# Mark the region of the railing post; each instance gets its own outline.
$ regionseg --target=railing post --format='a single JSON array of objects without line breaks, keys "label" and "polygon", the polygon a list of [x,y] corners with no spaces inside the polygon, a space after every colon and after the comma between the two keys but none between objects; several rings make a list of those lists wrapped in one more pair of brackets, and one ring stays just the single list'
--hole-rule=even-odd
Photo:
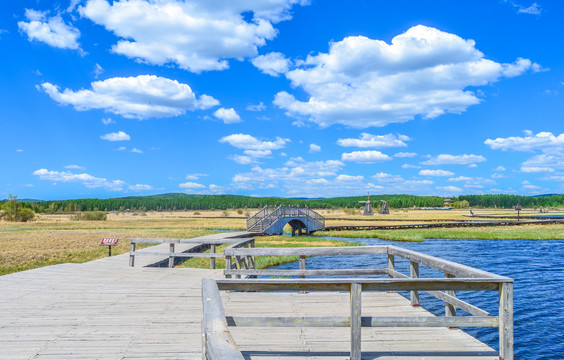
[{"label": "railing post", "polygon": [[356,283],[351,283],[350,296],[351,312],[350,316],[351,328],[351,345],[350,360],[361,360],[361,300],[362,284]]},{"label": "railing post", "polygon": [[[299,258],[299,269],[302,270],[306,270],[306,259],[304,255],[300,255]],[[306,276],[304,275],[300,275],[300,278],[304,278],[305,280]]]},{"label": "railing post", "polygon": [[[210,269],[212,269],[212,270],[216,268],[216,261],[215,257],[210,257]],[[215,254],[215,248],[216,248],[215,244],[211,244],[210,247],[210,254]]]},{"label": "railing post", "polygon": [[[410,261],[410,277],[413,278],[419,278],[419,266],[418,262]],[[413,290],[412,289],[410,293],[411,301],[411,305],[415,307],[419,307],[419,291]]]},{"label": "railing post", "polygon": [[499,358],[503,360],[513,360],[513,287],[513,283],[501,283],[499,286],[499,350],[500,348]]},{"label": "railing post", "polygon": [[[395,256],[390,254],[387,255],[388,259],[388,270],[390,271],[394,271],[395,269]],[[389,278],[393,278],[394,276],[391,274],[389,274]]]},{"label": "railing post", "polygon": [[[455,306],[448,303],[445,303],[445,316],[449,317],[452,316],[456,316],[456,308]],[[444,292],[446,293],[446,294],[451,296],[456,297],[456,292],[453,290],[448,290]],[[448,278],[455,278],[455,276],[451,274],[445,273],[445,277]]]},{"label": "railing post", "polygon": [[[231,270],[232,267],[231,263],[232,264],[231,256],[229,255],[225,255],[225,270]],[[225,276],[226,278],[230,278],[233,277],[229,274],[226,274]]]},{"label": "railing post", "polygon": [[[255,259],[254,255],[251,255],[250,257],[251,265],[251,269],[255,269]],[[250,243],[250,248],[254,248],[255,246],[255,240],[254,237]]]},{"label": "railing post", "polygon": [[130,252],[129,265],[130,267],[134,267],[134,263],[136,243],[132,241],[131,240],[130,247]]},{"label": "railing post", "polygon": [[174,255],[175,249],[175,244],[173,243],[169,243],[169,253],[170,251],[168,267],[171,268],[175,267],[174,266],[174,258],[175,260],[173,253]]}]

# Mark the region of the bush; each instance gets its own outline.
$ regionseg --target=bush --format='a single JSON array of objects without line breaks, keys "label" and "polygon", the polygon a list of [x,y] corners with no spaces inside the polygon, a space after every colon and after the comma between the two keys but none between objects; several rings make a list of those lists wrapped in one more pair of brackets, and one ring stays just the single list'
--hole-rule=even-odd
[{"label": "bush", "polygon": [[243,210],[242,209],[238,209],[237,212],[237,214],[242,215],[243,214]]},{"label": "bush", "polygon": [[15,218],[15,221],[22,222],[26,222],[30,221],[34,219],[35,215],[34,211],[31,209],[25,208],[19,210]]},{"label": "bush", "polygon": [[226,216],[225,217],[229,216],[229,212],[226,210],[225,209],[222,213],[222,216]]},{"label": "bush", "polygon": [[201,213],[197,211],[196,211],[192,214],[195,215],[201,215]]},{"label": "bush", "polygon": [[79,221],[106,221],[107,219],[107,215],[105,212],[99,211],[91,211],[87,212],[83,212],[76,215],[72,217],[72,220]]}]

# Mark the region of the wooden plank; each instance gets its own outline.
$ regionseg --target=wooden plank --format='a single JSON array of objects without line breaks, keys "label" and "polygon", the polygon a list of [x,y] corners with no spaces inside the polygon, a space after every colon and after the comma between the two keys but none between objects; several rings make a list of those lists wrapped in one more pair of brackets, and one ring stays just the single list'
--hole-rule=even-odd
[{"label": "wooden plank", "polygon": [[351,246],[349,247],[329,247],[317,248],[313,247],[303,248],[243,248],[239,249],[227,248],[224,250],[225,254],[233,256],[245,256],[249,255],[256,256],[287,256],[292,255],[299,256],[338,255],[351,255],[374,254],[387,254],[387,246]]},{"label": "wooden plank", "polygon": [[505,360],[513,360],[513,306],[513,285],[510,283],[500,284],[499,293],[499,319],[500,317],[499,332],[500,359]]},{"label": "wooden plank", "polygon": [[154,252],[145,252],[137,251],[133,253],[136,256],[153,256],[170,257],[170,256],[186,258],[195,257],[202,257],[213,258],[224,257],[224,253],[194,253],[190,252],[184,253],[172,253],[164,252],[160,253]]},{"label": "wooden plank", "polygon": [[[499,327],[499,318],[495,316],[478,317],[474,316],[438,317],[433,317],[429,316],[419,317],[412,316],[408,317],[373,317],[361,316],[361,327]],[[247,327],[351,327],[350,317],[342,316],[310,317],[301,316],[299,317],[278,317],[226,316],[228,326]]]},{"label": "wooden plank", "polygon": [[350,292],[350,307],[351,339],[351,343],[350,360],[361,360],[361,308],[362,288],[362,284],[356,283],[351,283]]},{"label": "wooden plank", "polygon": [[276,276],[274,275],[283,276],[300,276],[304,275],[309,276],[324,276],[347,275],[381,275],[388,274],[387,269],[346,269],[324,270],[286,270],[270,269],[248,270],[229,270],[225,269],[224,274],[229,275],[253,275]]},{"label": "wooden plank", "polygon": [[215,281],[211,279],[202,279],[202,286],[203,319],[202,322],[204,352],[203,357],[209,360],[243,360],[244,358],[242,354],[239,350],[228,329],[221,299],[217,285]]}]

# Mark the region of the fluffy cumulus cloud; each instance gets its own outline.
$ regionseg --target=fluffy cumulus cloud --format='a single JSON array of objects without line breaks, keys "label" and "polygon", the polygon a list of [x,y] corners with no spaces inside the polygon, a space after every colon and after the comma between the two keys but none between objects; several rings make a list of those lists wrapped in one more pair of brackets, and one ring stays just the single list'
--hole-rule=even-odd
[{"label": "fluffy cumulus cloud", "polygon": [[486,161],[486,158],[480,155],[468,154],[457,155],[445,154],[440,154],[440,155],[433,157],[428,158],[430,159],[420,163],[426,165],[464,165],[473,164]]},{"label": "fluffy cumulus cloud", "polygon": [[452,176],[455,174],[454,173],[450,171],[440,170],[421,170],[420,172],[419,170],[419,175],[426,176]]},{"label": "fluffy cumulus cloud", "polygon": [[142,75],[135,77],[117,77],[91,83],[92,89],[88,90],[84,89],[76,91],[68,89],[60,91],[58,86],[46,82],[41,84],[41,88],[54,100],[63,105],[71,105],[77,110],[82,111],[94,109],[100,109],[129,118],[136,118],[141,119],[179,116],[188,111],[200,109],[206,109],[218,105],[219,101],[208,95],[196,96],[189,85],[173,80],[152,75]]},{"label": "fluffy cumulus cloud", "polygon": [[96,177],[85,173],[77,174],[67,171],[50,171],[43,168],[33,172],[33,175],[37,176],[42,180],[47,180],[55,182],[72,183],[79,183],[89,188],[103,188],[112,191],[119,191],[123,190],[126,184],[123,180],[108,180],[105,178]]},{"label": "fluffy cumulus cloud", "polygon": [[214,116],[219,119],[222,120],[225,124],[229,124],[241,122],[241,118],[240,117],[234,109],[235,108],[220,108],[214,112]]},{"label": "fluffy cumulus cloud", "polygon": [[380,151],[371,150],[369,151],[355,151],[348,153],[342,153],[342,161],[364,163],[370,163],[393,160],[390,156],[389,156],[380,152]]},{"label": "fluffy cumulus cloud", "polygon": [[437,189],[442,191],[446,193],[458,193],[462,192],[462,189],[458,187],[454,186],[438,186]]},{"label": "fluffy cumulus cloud", "polygon": [[417,156],[417,153],[409,152],[399,152],[395,154],[392,156],[399,158],[409,158]]},{"label": "fluffy cumulus cloud", "polygon": [[267,54],[258,56],[252,59],[252,64],[264,73],[273,76],[277,77],[281,74],[288,72],[290,65],[290,60],[288,59],[282,54],[278,52],[272,52]]},{"label": "fluffy cumulus cloud", "polygon": [[179,184],[179,187],[185,189],[202,189],[206,188],[206,186],[202,184],[193,182],[187,182],[185,183]]},{"label": "fluffy cumulus cloud", "polygon": [[81,15],[97,24],[101,25],[121,39],[112,48],[113,52],[150,64],[161,65],[172,63],[184,69],[197,73],[208,70],[223,70],[229,67],[228,59],[242,59],[256,56],[258,47],[265,45],[266,41],[275,38],[277,34],[274,24],[290,18],[290,11],[294,4],[307,4],[306,0],[278,0],[220,1],[198,0],[183,1],[177,0],[157,0],[153,1],[133,0],[126,1],[86,0],[85,5],[78,8]]},{"label": "fluffy cumulus cloud", "polygon": [[250,135],[244,134],[234,134],[223,137],[218,141],[222,143],[227,143],[237,148],[247,150],[276,150],[282,148],[291,140],[278,137],[273,141],[262,141]]},{"label": "fluffy cumulus cloud", "polygon": [[128,134],[122,131],[121,131],[110,133],[100,136],[101,139],[109,141],[128,141],[132,138]]},{"label": "fluffy cumulus cloud", "polygon": [[530,131],[525,131],[525,136],[519,137],[520,136],[504,138],[488,139],[484,143],[494,150],[511,151],[519,151],[533,153],[538,153],[522,163],[520,171],[527,173],[542,173],[553,172],[557,170],[564,170],[564,133],[559,135],[555,135],[550,132],[540,132],[535,135]]},{"label": "fluffy cumulus cloud", "polygon": [[338,139],[337,144],[344,147],[374,148],[397,147],[405,147],[408,145],[404,142],[412,139],[407,136],[399,134],[374,135],[367,133],[362,133],[359,139],[348,138],[342,139]]},{"label": "fluffy cumulus cloud", "polygon": [[39,41],[47,44],[53,47],[65,49],[81,50],[78,41],[80,35],[80,31],[71,25],[65,23],[59,15],[50,17],[47,16],[47,13],[30,9],[26,9],[25,16],[28,21],[19,21],[18,26],[21,32],[25,33],[30,41]]},{"label": "fluffy cumulus cloud", "polygon": [[364,128],[408,121],[415,117],[434,118],[446,113],[461,113],[472,105],[478,104],[480,100],[475,93],[467,88],[491,84],[503,77],[517,76],[529,70],[540,71],[541,67],[527,59],[518,58],[514,63],[499,63],[487,59],[475,46],[475,42],[431,27],[418,25],[393,38],[391,44],[362,36],[351,36],[330,44],[329,52],[309,55],[304,61],[297,62],[295,68],[287,72],[286,76],[294,87],[301,87],[309,97],[303,101],[286,92],[279,92],[275,97],[274,103],[291,115],[304,118],[323,127],[338,123],[357,128]]},{"label": "fluffy cumulus cloud", "polygon": [[321,146],[311,143],[313,144],[310,144],[309,148],[309,152],[312,153],[320,152],[321,150]]}]

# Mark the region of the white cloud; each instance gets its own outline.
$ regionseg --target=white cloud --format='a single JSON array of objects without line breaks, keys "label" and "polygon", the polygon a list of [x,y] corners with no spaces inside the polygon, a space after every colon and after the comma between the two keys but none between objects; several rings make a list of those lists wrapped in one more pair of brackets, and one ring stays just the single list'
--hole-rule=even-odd
[{"label": "white cloud", "polygon": [[438,186],[437,189],[448,192],[453,193],[458,193],[462,191],[462,189],[458,187],[454,186],[442,186],[444,187]]},{"label": "white cloud", "polygon": [[85,167],[74,164],[69,164],[71,165],[67,165],[63,167],[66,169],[83,170],[87,169]]},{"label": "white cloud", "polygon": [[24,150],[22,149],[16,149],[16,152],[24,152]]},{"label": "white cloud", "polygon": [[426,176],[452,176],[455,174],[454,173],[450,171],[440,170],[421,170],[420,172],[419,170],[419,175]]},{"label": "white cloud", "polygon": [[267,54],[258,56],[252,59],[252,64],[264,73],[273,76],[277,77],[281,74],[288,72],[290,64],[290,60],[285,57],[282,53],[276,52],[272,52]]},{"label": "white cloud", "polygon": [[190,110],[205,109],[218,105],[218,101],[212,97],[202,94],[198,99],[188,84],[179,83],[178,81],[152,75],[141,75],[136,77],[117,77],[91,83],[92,90],[83,90],[74,91],[67,89],[59,93],[59,87],[47,82],[41,84],[42,89],[54,100],[63,105],[73,105],[76,110],[83,111],[94,109],[100,109],[129,118],[145,119],[155,117],[168,117],[179,116]]},{"label": "white cloud", "polygon": [[122,191],[125,185],[126,185],[124,181],[120,180],[108,180],[104,178],[99,178],[85,173],[77,174],[65,171],[60,172],[58,171],[50,171],[46,169],[40,169],[33,172],[33,175],[39,176],[40,180],[47,180],[55,182],[74,183],[80,183],[89,188],[104,188],[111,191]]},{"label": "white cloud", "polygon": [[454,178],[450,178],[447,180],[453,182],[466,181],[472,181],[473,179],[472,177],[460,176]]},{"label": "white cloud", "polygon": [[240,117],[233,108],[220,108],[214,112],[214,116],[219,119],[221,120],[226,124],[238,123],[242,121]]},{"label": "white cloud", "polygon": [[309,152],[312,153],[320,152],[321,151],[321,147],[318,145],[311,143],[313,144],[310,144],[309,148]]},{"label": "white cloud", "polygon": [[180,184],[179,185],[180,188],[191,189],[201,189],[206,188],[206,186],[198,183],[192,182],[188,182]]},{"label": "white cloud", "polygon": [[337,144],[344,147],[374,148],[395,147],[406,147],[407,145],[404,141],[412,140],[408,137],[400,134],[396,135],[392,134],[382,135],[374,135],[367,133],[362,133],[359,139],[346,138],[344,139],[338,139]]},{"label": "white cloud", "polygon": [[114,124],[115,124],[115,121],[108,117],[106,118],[102,118],[101,122],[105,125]]},{"label": "white cloud", "polygon": [[340,175],[339,175],[334,179],[338,182],[359,182],[364,180],[364,177],[360,175],[358,176],[354,176],[342,174]]},{"label": "white cloud", "polygon": [[134,184],[136,185],[132,185],[128,186],[128,189],[134,191],[143,191],[152,190],[154,189],[152,186],[144,184]]},{"label": "white cloud", "polygon": [[[120,39],[112,48],[113,52],[147,63],[156,65],[175,64],[181,68],[196,73],[209,70],[223,70],[229,68],[228,59],[241,59],[257,56],[257,48],[276,37],[277,31],[272,24],[291,18],[290,11],[295,3],[306,4],[305,0],[239,1],[214,1],[204,0],[182,1],[175,0],[159,1],[114,1],[111,5],[105,0],[88,0],[84,6],[79,7],[80,14],[112,32]],[[253,18],[249,19],[245,16],[251,14]]]},{"label": "white cloud", "polygon": [[222,143],[227,143],[235,147],[240,149],[251,150],[276,150],[282,148],[291,140],[277,137],[275,141],[262,141],[250,135],[244,134],[233,134],[223,137],[218,141]]},{"label": "white cloud", "polygon": [[404,169],[417,169],[421,168],[421,166],[410,164],[403,164],[401,167]]},{"label": "white cloud", "polygon": [[542,9],[536,2],[531,5],[532,6],[527,7],[523,7],[523,6],[517,4],[513,4],[517,9],[517,13],[529,14],[534,15],[541,15]]},{"label": "white cloud", "polygon": [[131,140],[131,136],[122,131],[118,131],[118,132],[109,133],[101,136],[99,137],[103,140],[112,141],[112,142],[117,141],[127,141]]},{"label": "white cloud", "polygon": [[135,148],[132,148],[131,151],[133,153],[143,154],[143,151],[139,149]]},{"label": "white cloud", "polygon": [[505,151],[509,150],[516,151],[526,151],[543,150],[543,151],[555,149],[559,149],[564,150],[564,133],[557,136],[554,135],[550,132],[541,132],[535,135],[529,132],[525,137],[511,137],[505,138],[487,139],[484,143],[494,150],[500,150]]},{"label": "white cloud", "polygon": [[525,173],[529,173],[548,172],[554,172],[554,169],[546,167],[530,166],[522,166],[520,170]]},{"label": "white cloud", "polygon": [[246,150],[245,149],[244,154],[253,157],[268,157],[272,155],[272,151],[270,150]]},{"label": "white cloud", "polygon": [[96,78],[98,78],[104,71],[104,69],[97,63],[96,62],[94,71],[95,77]]},{"label": "white cloud", "polygon": [[123,146],[120,147],[114,150],[119,151],[125,151],[127,148]]},{"label": "white cloud", "polygon": [[197,180],[201,177],[204,177],[209,175],[207,174],[199,173],[196,173],[192,174],[187,174],[185,178],[187,180]]},{"label": "white cloud", "polygon": [[232,158],[232,160],[239,164],[244,165],[252,164],[256,162],[257,161],[253,158],[249,156],[241,155],[233,155]]},{"label": "white cloud", "polygon": [[246,110],[256,112],[264,111],[266,108],[266,107],[263,103],[263,102],[258,103],[260,104],[252,104],[247,106],[246,109]]},{"label": "white cloud", "polygon": [[493,170],[497,172],[507,171],[505,170],[507,169],[503,166],[500,165],[498,166],[494,169]]},{"label": "white cloud", "polygon": [[408,121],[415,117],[434,118],[446,113],[460,113],[481,101],[476,94],[466,88],[489,85],[504,77],[513,77],[528,70],[541,71],[540,66],[527,59],[519,59],[513,64],[502,64],[486,59],[482,53],[475,48],[475,42],[434,28],[418,25],[393,38],[391,44],[361,36],[351,36],[330,44],[330,52],[308,55],[305,61],[297,62],[297,67],[285,74],[293,87],[301,87],[309,96],[308,101],[301,101],[285,91],[277,93],[274,103],[291,115],[305,118],[324,127],[338,123],[357,128],[364,128]]},{"label": "white cloud", "polygon": [[395,154],[392,156],[399,158],[409,158],[417,156],[417,153],[409,152],[399,152]]},{"label": "white cloud", "polygon": [[455,155],[445,154],[441,154],[435,157],[432,157],[428,160],[420,163],[426,165],[460,165],[473,164],[478,162],[482,162],[486,161],[486,158],[480,155],[469,154]]},{"label": "white cloud", "polygon": [[386,183],[399,183],[404,181],[404,179],[399,175],[394,175],[382,172],[380,172],[371,177],[373,178],[379,182]]},{"label": "white cloud", "polygon": [[47,17],[47,13],[26,8],[25,15],[28,22],[22,21],[18,21],[18,26],[21,31],[27,34],[29,41],[36,40],[57,48],[78,50],[82,53],[78,40],[80,36],[80,31],[71,25],[65,23],[60,16]]},{"label": "white cloud", "polygon": [[380,152],[380,151],[371,150],[369,151],[355,151],[348,153],[343,153],[341,160],[343,161],[347,161],[363,163],[369,163],[392,160],[393,159],[389,156]]}]

